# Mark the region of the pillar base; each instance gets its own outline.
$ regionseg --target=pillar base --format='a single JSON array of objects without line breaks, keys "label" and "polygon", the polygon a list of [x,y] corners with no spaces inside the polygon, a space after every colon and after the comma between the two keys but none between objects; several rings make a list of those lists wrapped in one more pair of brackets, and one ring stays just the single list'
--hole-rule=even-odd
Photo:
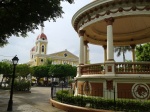
[{"label": "pillar base", "polygon": [[115,76],[115,61],[113,60],[108,60],[106,61],[105,62],[105,75],[108,76]]}]

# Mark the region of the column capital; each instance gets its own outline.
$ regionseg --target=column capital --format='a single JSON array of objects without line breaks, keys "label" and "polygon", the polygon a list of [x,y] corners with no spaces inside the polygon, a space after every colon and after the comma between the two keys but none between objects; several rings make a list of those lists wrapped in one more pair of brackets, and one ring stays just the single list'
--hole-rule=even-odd
[{"label": "column capital", "polygon": [[114,18],[112,17],[108,18],[105,19],[105,20],[107,24],[108,25],[112,25],[114,21]]},{"label": "column capital", "polygon": [[84,42],[84,45],[88,46],[86,45],[89,43],[86,39]]},{"label": "column capital", "polygon": [[101,46],[105,49],[107,48],[107,45],[105,45]]},{"label": "column capital", "polygon": [[131,45],[130,45],[132,49],[135,49],[135,46],[137,45],[133,44]]},{"label": "column capital", "polygon": [[81,30],[78,32],[79,36],[84,36],[85,32],[85,30]]}]

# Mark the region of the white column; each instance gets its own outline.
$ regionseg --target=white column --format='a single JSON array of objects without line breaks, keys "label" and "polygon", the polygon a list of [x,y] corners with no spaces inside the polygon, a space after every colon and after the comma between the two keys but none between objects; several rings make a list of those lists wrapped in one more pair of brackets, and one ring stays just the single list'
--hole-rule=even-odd
[{"label": "white column", "polygon": [[84,64],[84,39],[83,39],[85,31],[84,30],[80,30],[79,32],[80,40],[80,49],[79,60],[79,64],[82,65]]},{"label": "white column", "polygon": [[105,45],[103,46],[104,50],[104,62],[107,61],[107,46]]},{"label": "white column", "polygon": [[112,25],[114,21],[114,19],[112,18],[107,18],[109,19],[105,19],[105,20],[107,24],[107,60],[110,61],[114,61],[114,52],[113,39],[113,30]]},{"label": "white column", "polygon": [[105,75],[108,76],[115,76],[115,68],[114,53],[113,38],[113,29],[112,25],[114,21],[114,19],[112,18],[109,18],[105,19],[105,20],[107,24],[107,61],[105,61]]},{"label": "white column", "polygon": [[88,60],[87,62],[87,49],[88,45],[86,44],[89,42],[85,41],[84,42],[84,64],[87,64]]},{"label": "white column", "polygon": [[131,45],[132,51],[132,62],[135,62],[135,45]]},{"label": "white column", "polygon": [[87,64],[90,64],[90,60],[89,53],[90,51],[88,45],[87,48]]}]

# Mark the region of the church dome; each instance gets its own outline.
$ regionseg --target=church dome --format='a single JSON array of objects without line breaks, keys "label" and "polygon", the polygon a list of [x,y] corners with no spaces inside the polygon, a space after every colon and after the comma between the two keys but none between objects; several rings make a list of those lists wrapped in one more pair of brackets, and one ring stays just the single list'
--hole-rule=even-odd
[{"label": "church dome", "polygon": [[39,36],[38,34],[37,40],[42,39],[43,40],[47,40],[47,36],[43,33],[42,32]]},{"label": "church dome", "polygon": [[31,50],[31,52],[35,51],[35,45]]}]

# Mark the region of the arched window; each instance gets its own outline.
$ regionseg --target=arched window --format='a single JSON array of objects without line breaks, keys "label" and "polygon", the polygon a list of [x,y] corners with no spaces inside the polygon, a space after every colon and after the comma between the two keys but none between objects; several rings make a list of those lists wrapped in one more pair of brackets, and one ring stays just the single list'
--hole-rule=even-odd
[{"label": "arched window", "polygon": [[42,52],[44,52],[44,45],[42,45]]}]

